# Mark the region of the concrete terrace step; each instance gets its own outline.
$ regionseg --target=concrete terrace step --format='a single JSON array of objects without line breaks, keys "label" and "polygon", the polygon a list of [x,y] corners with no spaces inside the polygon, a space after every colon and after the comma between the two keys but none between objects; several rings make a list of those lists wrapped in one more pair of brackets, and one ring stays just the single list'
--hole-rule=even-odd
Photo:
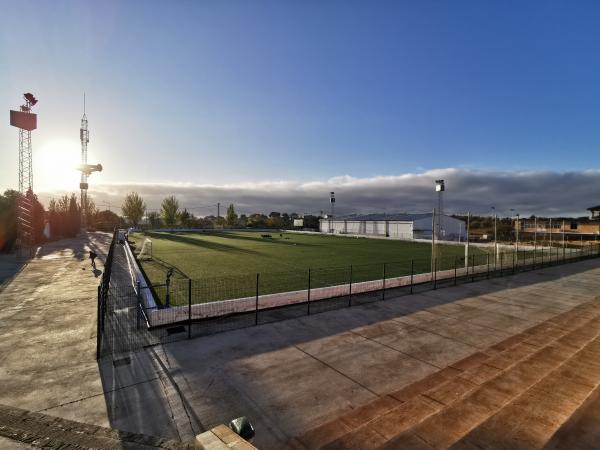
[{"label": "concrete terrace step", "polygon": [[551,372],[559,367],[566,371],[571,370],[569,365],[563,365],[598,336],[596,330],[600,321],[600,304],[595,301],[578,306],[480,352],[474,354],[398,391],[390,393],[362,407],[343,414],[337,418],[313,429],[294,440],[292,445],[298,448],[312,449],[435,448],[446,448],[494,415],[506,405],[537,384]]},{"label": "concrete terrace step", "polygon": [[[586,345],[571,358],[484,422],[471,431],[452,446],[453,449],[480,449],[484,444],[487,448],[504,449],[527,449],[544,447],[552,437],[579,408],[598,386],[600,380],[598,376],[600,369],[600,338],[596,338]],[[575,445],[567,448],[580,448]]]},{"label": "concrete terrace step", "polygon": [[46,448],[83,449],[95,448],[110,449],[129,449],[154,450],[159,449],[180,450],[195,449],[194,445],[147,435],[136,434],[73,421],[17,408],[0,405],[0,436],[36,447]]}]

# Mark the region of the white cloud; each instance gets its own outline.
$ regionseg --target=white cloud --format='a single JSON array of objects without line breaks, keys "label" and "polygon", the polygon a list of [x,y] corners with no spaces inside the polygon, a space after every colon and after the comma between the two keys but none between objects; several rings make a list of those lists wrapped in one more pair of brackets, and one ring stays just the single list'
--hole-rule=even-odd
[{"label": "white cloud", "polygon": [[[181,204],[199,215],[215,214],[217,208],[208,206],[220,202],[223,209],[231,202],[243,213],[279,211],[285,212],[314,213],[329,209],[328,192],[336,191],[336,211],[340,213],[403,212],[419,212],[431,210],[437,202],[434,186],[434,179],[442,178],[446,180],[445,210],[449,212],[462,212],[471,211],[476,214],[489,214],[493,205],[499,213],[508,215],[511,208],[523,215],[587,215],[586,208],[600,203],[600,170],[588,170],[575,172],[519,171],[511,172],[448,168],[390,176],[359,178],[343,175],[324,180],[297,182],[279,180],[220,185],[180,183],[164,183],[154,184],[128,183],[97,185],[91,185],[90,194],[99,205],[108,202],[116,209],[127,192],[137,191],[144,197],[150,209],[157,209],[165,196],[174,195],[179,198]],[[48,194],[40,194],[42,200],[48,200]]]}]

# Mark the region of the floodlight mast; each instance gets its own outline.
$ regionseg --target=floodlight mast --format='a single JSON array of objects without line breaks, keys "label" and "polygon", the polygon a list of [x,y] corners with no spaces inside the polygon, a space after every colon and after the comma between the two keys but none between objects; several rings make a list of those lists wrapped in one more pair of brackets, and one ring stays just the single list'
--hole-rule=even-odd
[{"label": "floodlight mast", "polygon": [[330,192],[330,199],[331,211],[329,223],[330,225],[330,233],[334,233],[333,222],[334,214],[335,198],[335,194],[332,190],[332,192]]},{"label": "floodlight mast", "polygon": [[433,232],[436,233],[436,237],[439,241],[442,238],[443,230],[442,222],[443,218],[443,193],[445,190],[445,181],[442,179],[438,180],[435,180],[436,186],[436,191],[438,194],[438,204],[437,211],[438,219],[436,222],[436,226]]},{"label": "floodlight mast", "polygon": [[31,251],[34,240],[33,217],[34,212],[32,156],[31,131],[37,128],[37,115],[31,112],[32,107],[38,102],[32,93],[25,93],[23,96],[25,100],[25,104],[21,105],[19,111],[10,110],[10,124],[15,127],[19,128],[19,155],[18,178],[18,187],[19,195],[17,205],[17,245],[20,253],[25,245],[29,245]]}]

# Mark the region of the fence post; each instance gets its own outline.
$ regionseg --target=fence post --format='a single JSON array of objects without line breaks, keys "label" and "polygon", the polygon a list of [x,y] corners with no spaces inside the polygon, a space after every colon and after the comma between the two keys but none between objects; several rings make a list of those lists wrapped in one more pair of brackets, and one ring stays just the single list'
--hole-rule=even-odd
[{"label": "fence post", "polygon": [[386,264],[384,261],[383,266],[383,285],[382,296],[382,300],[385,300],[386,281]]},{"label": "fence post", "polygon": [[512,255],[512,267],[513,265],[512,272],[513,276],[515,273],[515,252],[513,252]]},{"label": "fence post", "polygon": [[96,359],[100,359],[101,347],[101,343],[102,335],[100,323],[101,319],[101,285],[98,285],[98,292],[97,315],[97,342],[96,355]]},{"label": "fence post", "polygon": [[410,294],[413,294],[413,284],[414,266],[414,259],[411,259],[411,265],[410,282]]},{"label": "fence post", "polygon": [[349,293],[349,302],[348,306],[351,306],[352,298],[352,285],[353,271],[353,267],[354,266],[350,265],[350,274]]},{"label": "fence post", "polygon": [[256,274],[255,299],[255,325],[258,325],[259,303],[259,273]]},{"label": "fence post", "polygon": [[136,284],[137,287],[136,300],[137,303],[136,308],[137,315],[136,320],[137,329],[140,329],[141,309],[140,311],[141,305],[141,298],[140,281],[138,280]]},{"label": "fence post", "polygon": [[486,278],[489,279],[490,273],[489,255],[489,254],[490,253],[486,253],[487,255],[487,263],[486,261],[487,267],[487,271]]},{"label": "fence post", "polygon": [[192,317],[192,279],[188,277],[188,339],[191,339]]},{"label": "fence post", "polygon": [[307,306],[307,314],[310,315],[310,303],[311,285],[311,269],[309,266],[308,273],[308,287]]},{"label": "fence post", "polygon": [[454,260],[454,286],[458,285],[457,284],[457,258],[455,255]]}]

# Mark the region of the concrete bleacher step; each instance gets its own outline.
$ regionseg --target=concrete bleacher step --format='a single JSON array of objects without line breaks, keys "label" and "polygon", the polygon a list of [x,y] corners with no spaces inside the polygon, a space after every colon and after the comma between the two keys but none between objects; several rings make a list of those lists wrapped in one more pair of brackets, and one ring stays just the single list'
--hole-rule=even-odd
[{"label": "concrete bleacher step", "polygon": [[560,367],[565,371],[571,370],[569,365],[563,367],[564,363],[572,358],[585,347],[589,353],[594,348],[591,343],[599,334],[595,331],[600,321],[600,306],[596,303],[587,303],[554,317],[519,334],[511,337],[485,350],[474,354],[398,391],[393,392],[357,409],[342,414],[334,420],[316,427],[294,440],[293,447],[308,449],[446,448],[462,438],[514,400],[541,382],[550,373]]}]

